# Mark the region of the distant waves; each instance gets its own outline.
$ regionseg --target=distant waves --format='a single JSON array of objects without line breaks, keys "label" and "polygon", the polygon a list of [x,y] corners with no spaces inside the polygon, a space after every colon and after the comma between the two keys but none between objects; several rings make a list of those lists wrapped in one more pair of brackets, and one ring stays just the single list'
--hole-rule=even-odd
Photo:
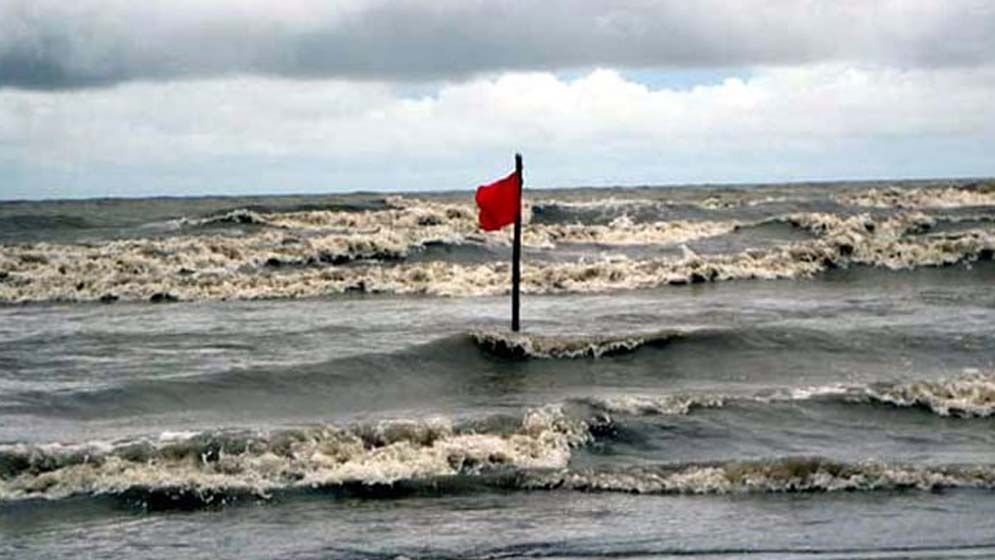
[{"label": "distant waves", "polygon": [[[315,297],[349,292],[457,296],[496,295],[508,290],[507,232],[480,233],[472,205],[446,200],[391,197],[381,209],[313,210],[270,212],[242,209],[175,221],[179,234],[79,243],[12,243],[0,246],[0,302],[170,301]],[[805,278],[839,267],[864,266],[901,270],[993,259],[995,243],[993,189],[973,184],[959,187],[854,191],[801,204],[783,196],[739,200],[702,193],[698,202],[675,204],[649,199],[540,200],[528,204],[524,240],[527,251],[522,280],[525,293],[593,293],[729,280]],[[807,236],[786,236],[781,243],[759,238],[761,226],[783,224]],[[690,246],[735,234],[740,239],[723,250],[697,252]],[[757,219],[751,212],[768,204],[780,211]],[[440,247],[473,249],[468,251],[438,251]],[[974,208],[971,214],[942,213]]]}]

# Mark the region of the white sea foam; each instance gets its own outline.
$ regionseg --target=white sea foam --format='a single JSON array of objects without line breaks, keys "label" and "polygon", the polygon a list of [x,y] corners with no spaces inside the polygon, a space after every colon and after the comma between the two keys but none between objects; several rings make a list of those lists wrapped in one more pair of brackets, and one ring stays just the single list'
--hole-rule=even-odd
[{"label": "white sea foam", "polygon": [[708,210],[722,210],[743,207],[753,207],[791,201],[795,199],[787,196],[759,196],[746,192],[726,193],[709,195],[702,199],[654,199],[638,197],[620,197],[616,196],[591,199],[559,200],[539,200],[536,204],[542,207],[549,207],[573,210],[600,211],[606,213],[628,212],[659,209],[684,205],[694,206]]},{"label": "white sea foam", "polygon": [[841,203],[854,206],[888,208],[914,209],[935,208],[949,208],[975,206],[995,206],[995,183],[988,182],[961,186],[902,189],[893,187],[881,189],[873,188],[863,192],[848,194],[838,198]]},{"label": "white sea foam", "polygon": [[609,245],[671,244],[685,243],[689,241],[727,234],[737,229],[741,225],[733,221],[680,221],[641,223],[636,223],[627,214],[614,218],[608,225],[564,224],[554,224],[535,226],[526,231],[525,240],[536,245],[552,247],[559,243],[587,243]]},{"label": "white sea foam", "polygon": [[696,409],[722,407],[734,403],[775,403],[779,402],[824,400],[855,404],[879,403],[899,407],[922,408],[940,416],[967,418],[980,418],[995,415],[995,373],[972,371],[962,375],[931,380],[893,381],[864,384],[835,383],[820,385],[776,388],[751,394],[720,394],[698,393],[672,394],[630,394],[581,399],[605,412],[636,415],[687,414]]},{"label": "white sea foam", "polygon": [[646,494],[712,494],[865,491],[912,489],[928,491],[944,488],[972,488],[995,489],[995,469],[990,466],[938,466],[892,465],[876,462],[847,464],[820,458],[784,458],[769,461],[735,462],[717,464],[646,467],[612,470],[561,470],[557,472],[536,474],[528,478],[524,486],[531,489],[565,489],[585,491],[607,491]]},{"label": "white sea foam", "polygon": [[[479,233],[475,213],[469,206],[397,198],[387,210],[360,212],[317,211],[268,214],[239,210],[197,221],[265,224],[273,228],[241,234],[186,235],[162,238],[131,239],[92,244],[62,244],[44,243],[0,246],[0,301],[13,302],[57,300],[146,299],[156,294],[169,294],[180,299],[244,299],[282,297],[303,297],[354,290],[469,295],[499,292],[503,263],[490,263],[482,267],[455,263],[417,263],[396,267],[381,267],[382,262],[402,260],[432,244],[509,244],[507,232]],[[620,218],[610,226],[526,224],[524,239],[526,246],[551,247],[560,243],[644,244],[649,243],[678,243],[731,231],[734,223],[690,222],[638,224]],[[355,261],[372,261],[371,266],[346,270],[336,266]]]},{"label": "white sea foam", "polygon": [[593,427],[613,424],[619,415],[686,415],[702,409],[748,403],[824,399],[856,404],[881,403],[904,407],[921,407],[943,416],[988,417],[995,411],[995,376],[976,372],[944,380],[787,388],[756,395],[680,394],[646,395],[622,394],[580,398],[530,409],[515,424],[481,422],[457,425],[447,418],[387,421],[353,426],[318,425],[272,432],[166,432],[158,436],[114,442],[98,441],[79,444],[0,444],[0,501],[138,492],[181,492],[205,498],[236,493],[266,496],[276,491],[345,485],[391,485],[401,481],[426,481],[441,477],[484,475],[510,469],[523,487],[649,493],[712,493],[822,491],[962,487],[995,488],[995,470],[992,466],[958,467],[908,466],[879,463],[844,464],[824,459],[792,458],[753,462],[677,465],[597,471],[570,469],[573,451],[593,441]]},{"label": "white sea foam", "polygon": [[[475,215],[468,207],[433,202],[395,201],[390,209],[366,212],[317,212],[282,214],[265,218],[285,226],[239,235],[205,235],[111,241],[97,244],[24,244],[0,246],[0,302],[172,299],[191,300],[311,297],[353,291],[460,296],[493,295],[507,291],[508,263],[502,262],[403,261],[413,252],[435,243],[508,243],[507,231],[483,235],[476,231]],[[811,276],[830,268],[855,264],[900,269],[944,265],[990,257],[995,249],[995,233],[986,229],[971,229],[948,235],[908,235],[928,230],[933,219],[916,211],[877,220],[865,215],[846,218],[830,214],[793,214],[782,220],[812,232],[817,238],[731,254],[698,255],[687,249],[681,257],[638,259],[608,255],[570,262],[525,261],[521,286],[526,293],[599,292],[721,280],[798,278]],[[576,242],[609,244],[673,244],[733,231],[739,224],[724,222],[635,223],[623,216],[608,226],[548,224],[526,226],[525,240],[534,246]],[[318,224],[317,229],[295,230],[290,224]]]},{"label": "white sea foam", "polygon": [[977,372],[958,377],[931,381],[923,381],[903,383],[878,384],[865,388],[863,392],[867,399],[902,407],[922,407],[942,416],[971,417],[987,417],[995,414],[995,375]]},{"label": "white sea foam", "polygon": [[660,344],[679,337],[684,333],[676,331],[667,331],[621,335],[591,336],[569,335],[555,336],[499,331],[476,330],[469,334],[478,346],[491,353],[512,358],[562,359],[585,358],[597,358],[632,352],[647,344]]},{"label": "white sea foam", "polygon": [[756,197],[741,193],[734,195],[714,195],[706,198],[696,205],[700,207],[713,210],[738,208],[743,206],[750,207],[762,206],[762,205],[788,202],[794,199],[790,197],[782,196],[768,196]]},{"label": "white sea foam", "polygon": [[588,398],[583,401],[597,408],[611,414],[625,414],[643,416],[668,415],[685,415],[696,409],[707,408],[718,408],[723,406],[729,397],[717,395],[676,394],[678,395],[620,395]]},{"label": "white sea foam", "polygon": [[82,494],[118,494],[134,489],[176,489],[201,494],[243,492],[264,496],[276,490],[319,487],[349,483],[389,485],[399,481],[481,473],[493,468],[546,469],[566,467],[572,448],[586,443],[590,436],[585,422],[567,417],[559,407],[549,406],[527,411],[516,430],[505,433],[478,433],[458,430],[446,419],[386,422],[373,426],[348,428],[319,426],[269,434],[205,434],[188,438],[133,441],[114,444],[100,442],[74,446],[44,446],[21,444],[0,446],[0,475],[0,500],[53,499]]},{"label": "white sea foam", "polygon": [[539,199],[535,204],[545,207],[553,207],[567,209],[594,210],[615,211],[642,208],[657,208],[666,204],[662,201],[636,197],[622,197],[611,196],[588,199],[560,200],[546,199]]}]

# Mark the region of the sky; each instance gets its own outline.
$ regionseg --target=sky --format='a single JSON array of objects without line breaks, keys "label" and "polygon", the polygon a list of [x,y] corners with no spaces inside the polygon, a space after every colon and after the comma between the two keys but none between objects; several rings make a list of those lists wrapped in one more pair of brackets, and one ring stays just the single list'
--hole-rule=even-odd
[{"label": "sky", "polygon": [[515,151],[523,153],[527,187],[766,182],[817,180],[995,176],[995,3],[988,0],[613,0],[345,0],[0,0],[0,199],[469,189],[509,171]]}]

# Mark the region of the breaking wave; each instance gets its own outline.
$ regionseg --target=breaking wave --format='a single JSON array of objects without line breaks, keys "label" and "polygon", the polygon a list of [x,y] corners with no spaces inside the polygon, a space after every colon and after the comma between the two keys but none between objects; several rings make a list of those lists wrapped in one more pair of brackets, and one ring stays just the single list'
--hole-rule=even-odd
[{"label": "breaking wave", "polygon": [[155,500],[165,496],[200,505],[242,496],[266,498],[278,492],[344,488],[391,488],[397,485],[438,485],[440,480],[467,478],[479,485],[501,484],[523,489],[560,489],[656,493],[816,492],[845,490],[914,489],[930,490],[951,487],[995,488],[995,467],[916,466],[875,463],[846,464],[819,458],[785,458],[766,461],[666,465],[595,470],[574,469],[570,464],[574,451],[612,433],[618,415],[685,415],[701,409],[728,406],[741,402],[825,399],[847,403],[875,403],[928,409],[941,416],[989,417],[995,408],[995,377],[976,373],[941,381],[801,388],[747,396],[695,394],[646,396],[630,395],[579,398],[530,409],[518,416],[502,415],[456,421],[442,417],[411,420],[402,419],[351,425],[317,425],[271,431],[223,430],[187,433],[164,433],[157,437],[77,444],[0,444],[0,501],[65,498],[80,495],[137,496]]},{"label": "breaking wave", "polygon": [[863,390],[863,396],[869,400],[901,407],[916,407],[929,410],[941,416],[962,417],[988,417],[995,414],[995,375],[978,373],[973,373],[961,377],[936,381],[923,381],[908,383],[876,384]]},{"label": "breaking wave", "polygon": [[734,400],[734,397],[720,395],[694,394],[670,394],[657,396],[641,395],[622,395],[579,399],[578,402],[591,406],[594,410],[598,410],[611,414],[623,414],[639,416],[678,415],[690,414],[695,409],[723,407],[727,401]]},{"label": "breaking wave", "polygon": [[960,186],[921,188],[903,188],[893,187],[881,189],[873,188],[866,191],[840,196],[839,201],[844,204],[863,207],[908,209],[949,208],[976,206],[995,206],[995,182],[975,182]]},{"label": "breaking wave", "polygon": [[951,488],[995,489],[995,465],[914,465],[873,461],[850,463],[819,457],[784,457],[765,460],[656,464],[594,468],[570,467],[571,450],[590,441],[595,430],[552,411],[531,411],[518,428],[504,433],[460,433],[446,423],[398,423],[351,430],[329,427],[290,430],[273,435],[228,433],[164,434],[157,440],[71,445],[8,445],[0,448],[0,501],[55,500],[76,496],[137,498],[149,507],[196,507],[219,505],[242,498],[266,499],[291,492],[323,491],[388,495],[420,487],[437,492],[463,488],[514,490],[560,490],[649,494],[721,494],[909,490],[932,491]]},{"label": "breaking wave", "polygon": [[934,380],[883,382],[867,384],[838,384],[782,389],[750,398],[763,402],[787,400],[801,401],[812,400],[825,400],[856,404],[880,404],[902,408],[919,408],[943,417],[968,418],[985,418],[995,414],[995,374],[972,371],[962,375]]},{"label": "breaking wave", "polygon": [[[508,232],[480,233],[471,206],[395,197],[385,209],[365,211],[305,211],[268,214],[238,209],[209,219],[266,225],[261,229],[230,235],[209,234],[121,240],[89,244],[44,243],[0,245],[0,302],[153,300],[157,301],[313,297],[348,292],[473,296],[502,294],[507,290],[509,265],[501,261],[469,262],[410,257],[440,245],[507,246]],[[527,223],[523,242],[534,250],[577,244],[601,246],[602,251],[573,260],[525,259],[521,287],[527,293],[603,292],[725,280],[809,277],[832,268],[862,265],[899,270],[991,259],[995,249],[995,231],[980,226],[946,233],[930,233],[937,219],[912,210],[886,217],[863,215],[845,217],[826,213],[796,213],[758,223],[689,220],[637,222],[622,214],[607,224]],[[810,233],[813,238],[735,252],[700,255],[682,244],[772,222],[782,222]],[[635,257],[605,252],[622,245],[682,247],[681,255]]]},{"label": "breaking wave", "polygon": [[761,461],[740,461],[708,464],[676,465],[658,465],[610,470],[562,470],[550,473],[534,473],[525,478],[522,487],[529,489],[560,489],[594,492],[619,492],[643,494],[704,494],[818,492],[902,490],[931,491],[948,488],[962,488],[995,489],[995,467],[987,465],[971,466],[937,466],[895,465],[877,462],[845,463],[822,458],[792,457]]},{"label": "breaking wave", "polygon": [[832,401],[850,404],[879,404],[904,408],[919,408],[943,417],[966,418],[983,418],[995,415],[995,373],[970,372],[963,375],[935,380],[884,382],[865,384],[834,384],[805,387],[782,388],[751,394],[700,394],[622,395],[580,399],[583,403],[610,414],[652,415],[687,414],[696,409],[721,407],[737,403],[765,403],[789,401]]},{"label": "breaking wave", "polygon": [[521,359],[527,358],[550,359],[597,358],[633,352],[646,345],[661,345],[683,335],[681,331],[664,331],[652,333],[626,335],[588,336],[574,335],[550,336],[502,331],[492,331],[476,330],[469,335],[479,347],[489,353],[508,358]]},{"label": "breaking wave", "polygon": [[552,226],[586,224],[604,226],[618,219],[629,220],[637,224],[685,219],[693,216],[678,212],[665,201],[637,197],[612,195],[589,198],[581,197],[559,197],[551,199],[540,198],[533,203],[531,219],[534,224]]},{"label": "breaking wave", "polygon": [[584,243],[604,245],[626,245],[677,244],[727,234],[736,230],[742,224],[732,221],[659,221],[644,223],[636,223],[626,214],[613,219],[608,225],[568,224],[538,224],[525,231],[524,240],[525,244],[550,248],[559,243]]},{"label": "breaking wave", "polygon": [[399,420],[351,427],[317,426],[271,433],[251,432],[210,432],[190,434],[165,434],[158,439],[75,445],[40,445],[18,444],[0,446],[0,500],[57,499],[77,495],[118,495],[137,490],[152,491],[163,490],[198,495],[208,501],[214,496],[249,494],[264,497],[275,491],[316,488],[348,484],[389,485],[402,481],[461,475],[479,475],[495,469],[545,469],[566,467],[571,448],[586,443],[590,436],[586,422],[568,417],[561,408],[552,406],[530,410],[520,420],[501,423],[499,418],[481,426],[472,422],[460,426],[445,418],[414,421]]},{"label": "breaking wave", "polygon": [[[386,231],[409,237],[407,247],[423,246],[429,239],[444,239],[454,243],[473,242],[507,244],[507,234],[481,232],[478,227],[475,209],[468,205],[422,201],[415,202],[398,197],[390,197],[388,209],[367,212],[315,211],[266,214],[246,209],[238,209],[200,219],[180,221],[185,224],[206,225],[227,223],[261,225],[292,231],[346,234],[375,235]],[[532,223],[532,205],[527,205],[523,212],[525,224],[532,224],[522,233],[525,246],[550,248],[559,243],[586,243],[607,245],[674,244],[729,233],[740,225],[732,221],[658,221],[638,224],[625,214],[616,217],[607,224],[593,224],[571,223],[549,224]]]},{"label": "breaking wave", "polygon": [[[795,201],[795,197],[783,195],[769,195],[762,192],[739,191],[724,192],[703,197],[692,197],[661,199],[654,199],[642,197],[620,197],[616,196],[574,200],[541,200],[535,204],[540,213],[552,210],[575,211],[595,211],[605,213],[630,213],[645,210],[659,210],[683,206],[690,206],[708,210],[722,210],[743,207],[753,207]],[[680,194],[678,190],[670,194]]]}]

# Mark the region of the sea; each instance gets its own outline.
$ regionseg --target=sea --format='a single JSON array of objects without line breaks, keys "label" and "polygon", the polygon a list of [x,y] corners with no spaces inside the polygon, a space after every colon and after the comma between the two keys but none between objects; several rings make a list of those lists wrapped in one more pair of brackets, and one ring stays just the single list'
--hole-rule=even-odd
[{"label": "sea", "polygon": [[480,232],[471,190],[439,193],[22,201],[0,202],[0,558],[364,559],[667,558],[991,558],[995,548],[995,179],[962,179],[718,186],[528,189],[524,193],[521,332],[509,332],[511,231]]}]

